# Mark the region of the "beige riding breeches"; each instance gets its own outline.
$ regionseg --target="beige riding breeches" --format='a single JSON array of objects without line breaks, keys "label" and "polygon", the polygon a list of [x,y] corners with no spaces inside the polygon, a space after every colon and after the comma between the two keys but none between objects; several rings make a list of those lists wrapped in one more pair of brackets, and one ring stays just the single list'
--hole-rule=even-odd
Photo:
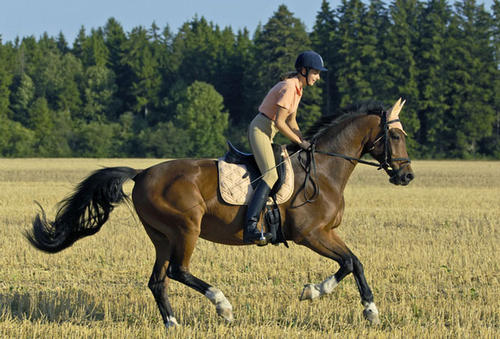
[{"label": "beige riding breeches", "polygon": [[258,113],[250,124],[248,132],[248,139],[258,166],[262,175],[262,178],[271,189],[278,179],[278,173],[277,173],[275,160],[271,144],[278,130],[274,122],[261,113]]}]

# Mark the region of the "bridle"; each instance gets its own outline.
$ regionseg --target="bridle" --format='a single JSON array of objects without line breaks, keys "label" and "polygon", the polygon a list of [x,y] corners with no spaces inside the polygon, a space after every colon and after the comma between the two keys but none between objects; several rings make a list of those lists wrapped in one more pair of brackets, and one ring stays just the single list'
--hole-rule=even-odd
[{"label": "bridle", "polygon": [[[337,157],[367,165],[377,167],[377,170],[384,169],[391,179],[397,177],[403,169],[410,165],[411,161],[410,158],[403,157],[393,158],[389,146],[389,125],[393,123],[400,122],[400,119],[396,119],[387,121],[387,111],[382,111],[380,116],[381,120],[382,130],[380,134],[365,153],[371,152],[379,142],[384,142],[384,151],[382,161],[379,162],[369,161],[354,157],[338,153],[317,150],[314,140],[309,151],[301,150],[299,153],[299,162],[306,174],[303,186],[305,203],[312,202],[316,199],[319,194],[319,185],[315,182],[316,172],[315,153]],[[306,189],[308,180],[312,183],[313,189],[313,194],[308,198]],[[397,170],[393,169],[391,165],[394,161],[398,161],[405,162]],[[307,153],[307,158],[305,161],[300,155],[305,152]]]},{"label": "bridle", "polygon": [[[375,147],[377,143],[383,139],[384,143],[384,150],[383,161],[378,164],[374,163],[374,166],[377,166],[379,170],[384,169],[388,173],[391,178],[399,175],[401,171],[407,167],[411,162],[410,158],[400,157],[396,158],[392,157],[392,153],[389,149],[389,125],[393,123],[400,122],[400,119],[396,119],[387,121],[387,112],[383,111],[381,115],[381,124],[383,127],[381,134],[372,144],[370,148],[365,152],[370,153]],[[405,162],[396,170],[393,169],[390,164],[396,161]]]}]

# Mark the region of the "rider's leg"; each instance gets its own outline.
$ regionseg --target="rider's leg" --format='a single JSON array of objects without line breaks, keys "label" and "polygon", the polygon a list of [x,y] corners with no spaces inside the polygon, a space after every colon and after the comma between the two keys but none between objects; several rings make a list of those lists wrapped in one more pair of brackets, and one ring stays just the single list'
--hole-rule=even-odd
[{"label": "rider's leg", "polygon": [[252,150],[258,166],[262,174],[262,178],[256,188],[253,196],[248,206],[247,217],[243,237],[244,242],[249,243],[256,243],[260,245],[264,245],[271,239],[271,234],[267,233],[262,237],[260,232],[258,231],[257,226],[262,211],[268,198],[270,191],[278,179],[278,175],[275,166],[275,160],[271,144],[275,131],[272,125],[272,121],[260,114],[251,122],[249,130],[249,139]]}]

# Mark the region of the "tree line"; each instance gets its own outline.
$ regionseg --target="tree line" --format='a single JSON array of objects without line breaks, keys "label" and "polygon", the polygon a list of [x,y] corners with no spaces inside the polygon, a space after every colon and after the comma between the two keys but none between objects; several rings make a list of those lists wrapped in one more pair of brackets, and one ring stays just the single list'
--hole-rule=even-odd
[{"label": "tree line", "polygon": [[126,33],[117,19],[109,18],[104,26],[88,31],[82,26],[71,47],[61,32],[56,38],[44,34],[38,38],[30,36],[4,42],[0,37],[0,156],[7,157],[212,157],[224,154],[226,138],[243,147],[247,146],[246,129],[266,93],[282,74],[292,70],[296,56],[304,50],[313,49],[321,54],[328,69],[319,85],[305,89],[298,115],[299,124],[304,131],[323,115],[334,114],[345,105],[368,99],[380,101],[388,106],[400,96],[408,100],[401,117],[409,136],[407,142],[412,158],[500,158],[500,2],[495,0],[490,12],[474,0],[460,0],[452,6],[446,0],[396,0],[388,4],[380,0],[343,0],[336,9],[325,0],[317,11],[316,22],[311,32],[307,32],[304,24],[284,5],[279,6],[266,23],[258,26],[252,36],[247,29],[233,31],[231,27],[222,28],[202,17],[195,17],[173,32],[167,24],[163,29],[153,22],[150,28],[139,26]]}]

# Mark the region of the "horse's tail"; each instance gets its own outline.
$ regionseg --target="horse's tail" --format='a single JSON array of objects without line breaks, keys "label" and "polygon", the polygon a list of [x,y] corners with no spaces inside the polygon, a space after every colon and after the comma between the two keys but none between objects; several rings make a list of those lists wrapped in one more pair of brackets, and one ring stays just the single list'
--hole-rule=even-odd
[{"label": "horse's tail", "polygon": [[41,215],[38,213],[33,223],[33,229],[24,233],[32,245],[40,250],[51,253],[56,253],[70,246],[79,239],[96,233],[108,219],[109,215],[116,205],[129,197],[122,190],[124,182],[135,177],[141,171],[126,167],[112,167],[95,171],[78,185],[73,195],[61,201],[54,221],[47,221],[45,212],[41,206]]}]

